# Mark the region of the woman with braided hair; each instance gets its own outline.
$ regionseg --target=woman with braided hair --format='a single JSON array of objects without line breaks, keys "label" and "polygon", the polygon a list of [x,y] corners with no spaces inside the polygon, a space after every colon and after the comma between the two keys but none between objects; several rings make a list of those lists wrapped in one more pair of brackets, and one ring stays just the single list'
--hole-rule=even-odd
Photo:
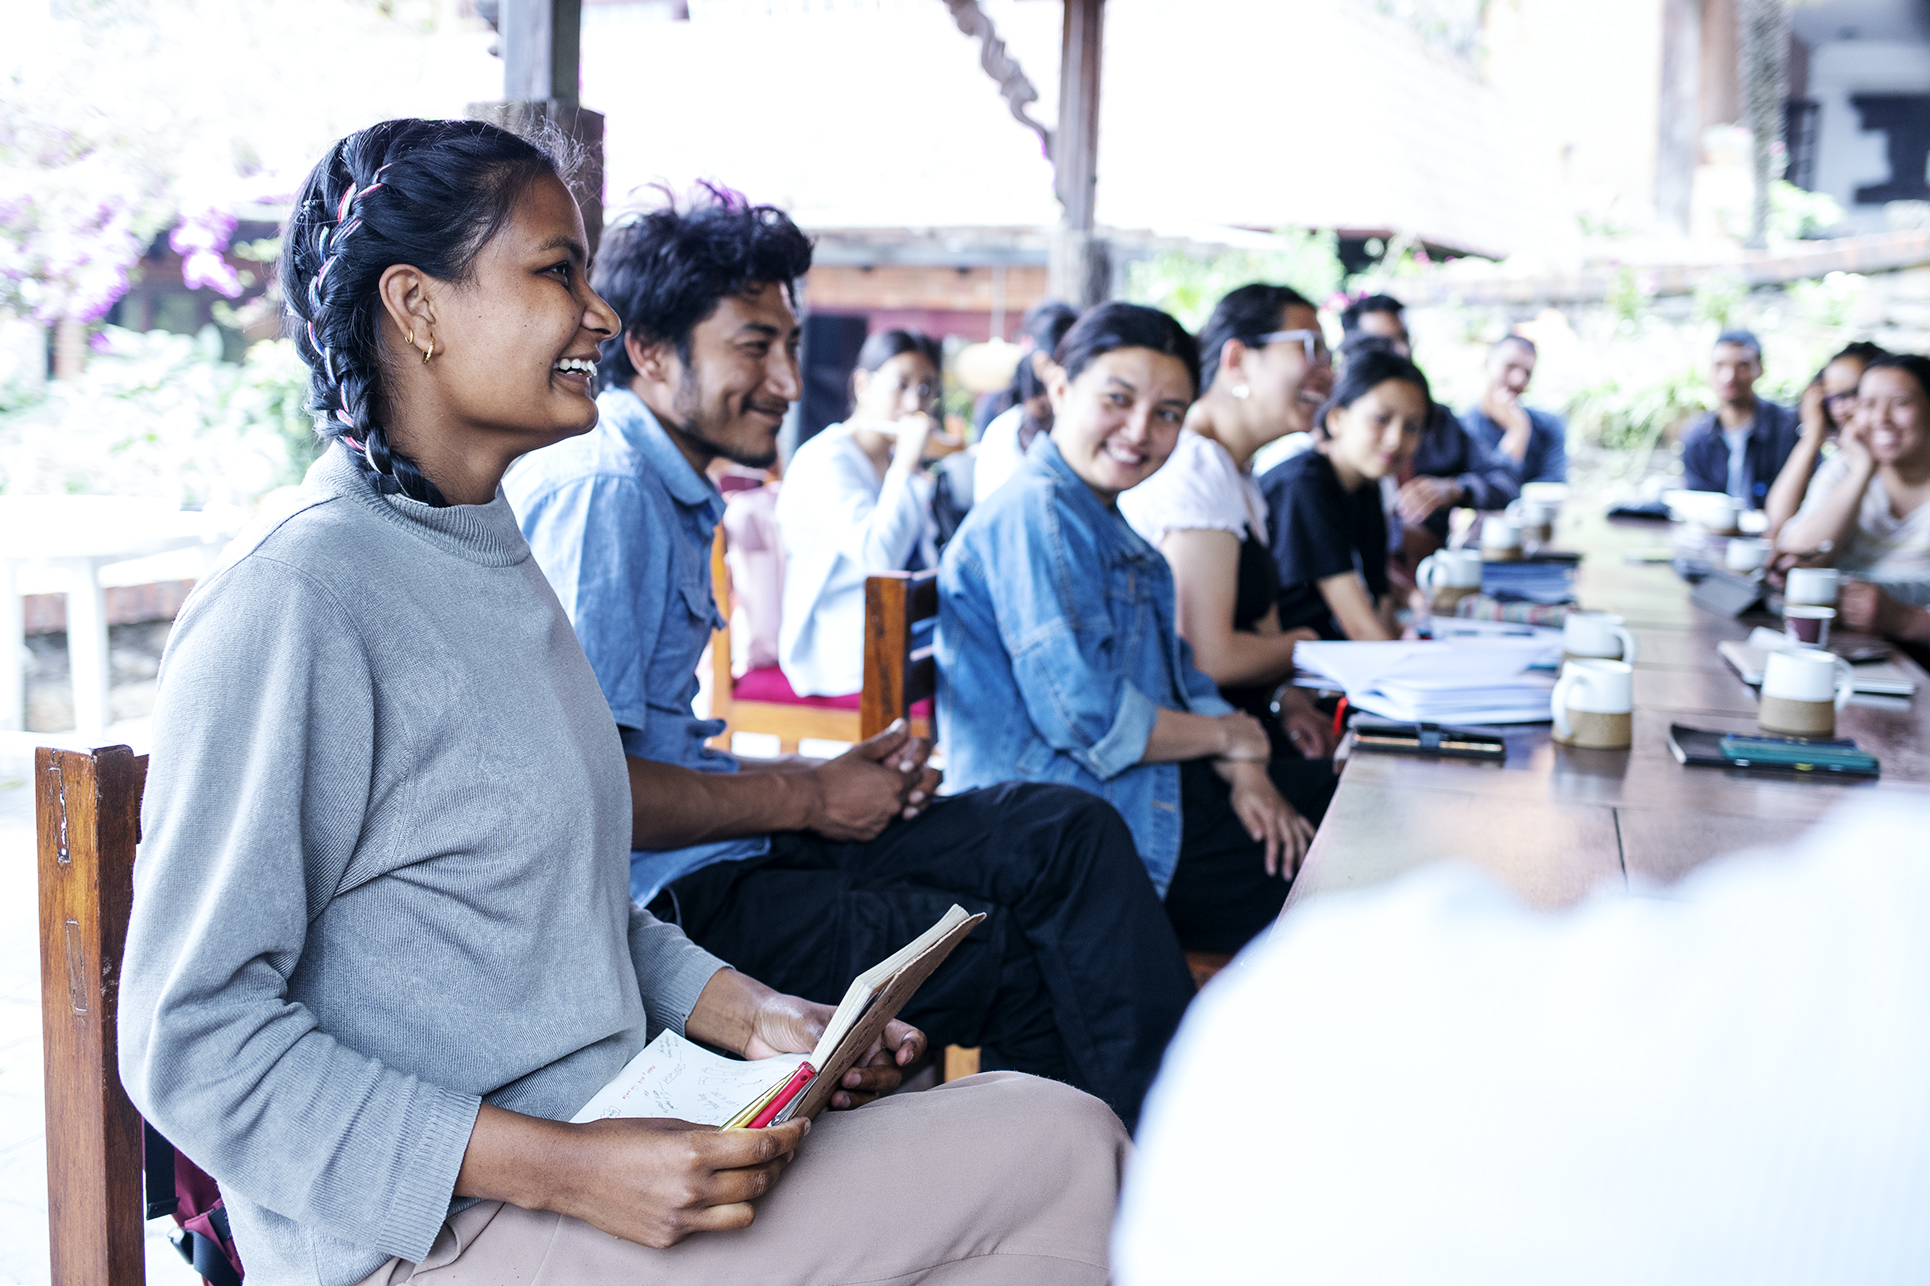
[{"label": "woman with braided hair", "polygon": [[[831,1011],[736,973],[628,900],[634,820],[619,732],[567,619],[533,559],[497,483],[516,457],[595,426],[594,363],[620,321],[589,285],[584,225],[552,159],[527,141],[480,122],[389,121],[340,141],[314,169],[285,230],[282,279],[327,450],[299,503],[241,538],[183,608],[164,659],[120,1001],[120,1076],[150,1122],[220,1181],[250,1282],[306,1284],[774,1280],[1104,1281],[1106,1238],[1127,1141],[1103,1104],[1063,1085],[999,1072],[821,1119],[757,1131],[718,1131],[667,1120],[568,1121],[654,1035],[666,1028],[749,1058],[812,1048]],[[897,1022],[833,1096],[836,1109],[865,1104],[894,1088],[925,1037]]]}]

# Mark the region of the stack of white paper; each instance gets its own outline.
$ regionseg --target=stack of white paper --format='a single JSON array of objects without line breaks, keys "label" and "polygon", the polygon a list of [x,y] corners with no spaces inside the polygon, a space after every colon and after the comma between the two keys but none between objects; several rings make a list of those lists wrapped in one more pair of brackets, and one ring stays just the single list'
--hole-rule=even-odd
[{"label": "stack of white paper", "polygon": [[1317,642],[1297,644],[1294,653],[1304,682],[1340,688],[1354,707],[1399,721],[1476,724],[1548,721],[1554,674],[1529,668],[1548,665],[1560,655],[1560,636],[1490,636],[1439,641]]}]

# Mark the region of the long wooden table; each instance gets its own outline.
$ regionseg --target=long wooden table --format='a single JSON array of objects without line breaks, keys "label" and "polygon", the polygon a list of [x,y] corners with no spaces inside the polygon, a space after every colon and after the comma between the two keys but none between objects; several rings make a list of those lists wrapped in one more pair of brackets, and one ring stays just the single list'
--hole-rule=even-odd
[{"label": "long wooden table", "polygon": [[1563,526],[1561,544],[1585,551],[1577,586],[1583,607],[1623,614],[1638,639],[1633,747],[1627,751],[1579,750],[1556,745],[1546,723],[1506,728],[1509,757],[1502,766],[1369,752],[1352,755],[1282,914],[1325,892],[1375,884],[1432,861],[1458,857],[1490,869],[1534,904],[1560,907],[1604,888],[1630,890],[1673,880],[1712,857],[1761,844],[1783,843],[1839,804],[1869,791],[1910,792],[1930,806],[1930,676],[1898,653],[1921,687],[1913,699],[1855,697],[1838,718],[1838,730],[1878,757],[1883,773],[1877,781],[1850,781],[1682,766],[1666,745],[1671,722],[1724,731],[1755,732],[1756,697],[1715,650],[1718,640],[1744,638],[1768,617],[1725,618],[1691,604],[1691,588],[1665,563],[1631,563],[1627,555],[1670,549],[1671,532],[1661,525],[1590,520]]}]

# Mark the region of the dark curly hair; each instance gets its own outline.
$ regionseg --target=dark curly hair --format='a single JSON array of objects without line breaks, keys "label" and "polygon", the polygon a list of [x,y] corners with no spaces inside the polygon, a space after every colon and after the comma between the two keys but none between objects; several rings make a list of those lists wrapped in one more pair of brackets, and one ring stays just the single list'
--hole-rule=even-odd
[{"label": "dark curly hair", "polygon": [[317,417],[317,432],[326,441],[341,438],[364,460],[378,488],[440,507],[447,502],[414,462],[388,441],[379,330],[378,282],[383,272],[398,262],[412,265],[440,281],[465,281],[480,250],[504,226],[518,197],[539,177],[560,175],[559,162],[551,152],[504,129],[479,121],[398,119],[380,123],[337,141],[310,172],[284,229],[279,278],[294,340],[311,373],[309,408]]},{"label": "dark curly hair", "polygon": [[687,367],[693,330],[713,314],[725,296],[751,294],[768,284],[782,284],[795,307],[795,282],[811,267],[812,243],[784,212],[770,205],[752,205],[738,192],[706,182],[684,210],[669,198],[661,208],[623,218],[603,235],[592,286],[623,318],[625,332],[603,342],[598,376],[601,388],[627,386],[637,373],[625,350],[624,334],[634,335],[646,345],[669,342]]}]

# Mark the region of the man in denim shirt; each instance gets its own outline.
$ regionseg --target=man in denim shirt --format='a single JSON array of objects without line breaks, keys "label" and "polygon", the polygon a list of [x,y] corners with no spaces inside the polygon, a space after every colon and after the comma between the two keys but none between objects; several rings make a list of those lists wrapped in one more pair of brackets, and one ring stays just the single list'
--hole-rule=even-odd
[{"label": "man in denim shirt", "polygon": [[777,429],[799,388],[791,282],[809,268],[810,243],[783,213],[718,192],[686,210],[663,209],[605,234],[596,286],[625,320],[625,334],[604,347],[600,425],[591,433],[530,455],[504,484],[533,550],[563,602],[620,726],[629,762],[635,824],[633,892],[715,954],[781,990],[834,1004],[852,977],[933,924],[954,901],[989,918],[916,995],[904,1015],[938,1042],[982,1046],[982,1065],[1046,1074],[1090,1090],[1131,1123],[1193,988],[1176,940],[1118,813],[1075,788],[1014,783],[934,801],[938,778],[924,763],[929,747],[896,728],[829,762],[741,761],[704,745],[723,725],[693,716],[697,662],[717,623],[708,557],[723,501],[703,470],[718,455],[757,467],[774,462]]}]

